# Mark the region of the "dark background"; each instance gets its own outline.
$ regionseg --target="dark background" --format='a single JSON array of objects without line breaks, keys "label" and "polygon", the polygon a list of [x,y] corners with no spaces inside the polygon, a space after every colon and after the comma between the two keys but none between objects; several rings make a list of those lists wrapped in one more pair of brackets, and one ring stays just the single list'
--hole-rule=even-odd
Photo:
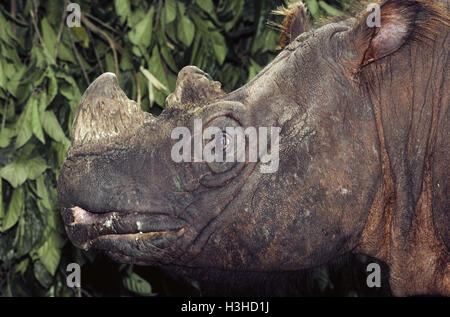
[{"label": "dark background", "polygon": [[[221,82],[225,91],[230,91],[245,84],[276,56],[279,33],[269,22],[281,23],[282,17],[270,13],[277,8],[290,2],[279,0],[209,0],[161,1],[115,0],[77,1],[82,11],[81,27],[69,28],[66,24],[67,13],[64,9],[68,3],[60,0],[4,0],[0,5],[0,296],[102,296],[114,295],[168,296],[203,295],[195,281],[186,282],[168,275],[156,268],[117,264],[102,255],[77,249],[68,241],[59,214],[56,189],[58,172],[70,143],[70,131],[77,105],[84,90],[101,73],[109,71],[118,74],[121,86],[129,97],[137,101],[143,109],[157,115],[163,110],[165,97],[174,89],[178,71],[185,65],[196,65]],[[382,289],[369,289],[366,285],[366,265],[375,260],[364,256],[349,255],[338,259],[327,265],[303,272],[289,273],[289,287],[285,282],[273,283],[268,293],[278,295],[341,296],[369,296],[390,295],[386,272],[383,276]],[[315,23],[328,16],[341,15],[349,9],[351,0],[305,0],[306,4]],[[81,264],[82,288],[74,291],[66,286],[66,265],[73,262]]]}]

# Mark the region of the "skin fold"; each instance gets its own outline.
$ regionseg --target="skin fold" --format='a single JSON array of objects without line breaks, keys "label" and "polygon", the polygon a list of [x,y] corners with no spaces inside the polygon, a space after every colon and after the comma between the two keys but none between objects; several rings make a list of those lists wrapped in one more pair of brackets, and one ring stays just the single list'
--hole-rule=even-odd
[{"label": "skin fold", "polygon": [[[279,55],[250,82],[227,95],[210,76],[192,65],[180,70],[175,91],[167,98],[165,110],[156,118],[144,112],[122,92],[114,74],[104,73],[87,89],[80,103],[71,134],[72,145],[59,175],[58,190],[62,216],[70,239],[78,248],[102,250],[118,262],[160,266],[178,275],[198,280],[201,285],[214,284],[217,280],[246,272],[263,281],[273,274],[315,267],[349,252],[364,253],[384,261],[389,268],[389,283],[394,295],[440,294],[450,296],[448,172],[449,128],[448,111],[449,99],[448,56],[448,2],[400,0],[383,2],[381,6],[381,28],[369,27],[366,22],[370,12],[362,11],[358,16],[312,29],[305,7],[300,3],[283,11],[286,16]],[[261,162],[173,162],[170,151],[177,141],[170,137],[176,127],[185,127],[194,132],[195,119],[202,119],[203,128],[217,127],[224,131],[226,127],[280,127],[279,166],[274,173],[261,173]],[[256,280],[242,279],[241,287],[260,283]]]}]

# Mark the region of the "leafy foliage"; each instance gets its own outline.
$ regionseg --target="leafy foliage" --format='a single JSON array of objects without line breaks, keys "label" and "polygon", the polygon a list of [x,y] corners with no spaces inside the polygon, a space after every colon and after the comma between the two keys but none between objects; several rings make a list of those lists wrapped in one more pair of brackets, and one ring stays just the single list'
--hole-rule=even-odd
[{"label": "leafy foliage", "polygon": [[[129,97],[137,101],[145,111],[159,114],[164,107],[164,100],[175,87],[177,73],[184,65],[196,65],[224,84],[224,90],[229,91],[242,85],[255,76],[276,55],[277,31],[267,27],[267,21],[276,19],[269,11],[288,3],[282,0],[209,0],[161,1],[115,0],[78,1],[81,7],[82,17],[80,27],[70,28],[65,24],[68,13],[60,0],[13,0],[0,3],[0,265],[0,296],[67,296],[107,294],[88,278],[83,281],[83,289],[75,291],[66,287],[65,266],[72,262],[79,263],[88,276],[92,267],[106,261],[100,256],[74,248],[68,241],[59,215],[56,189],[58,172],[70,145],[70,130],[81,94],[94,79],[103,72],[115,72],[119,77],[120,84]],[[118,294],[153,295],[152,286],[129,266],[108,263],[112,274],[121,276],[120,286],[116,287]],[[338,14],[348,6],[348,1],[327,1],[305,0],[313,18]],[[324,270],[317,271],[321,289],[327,289],[328,275]]]}]

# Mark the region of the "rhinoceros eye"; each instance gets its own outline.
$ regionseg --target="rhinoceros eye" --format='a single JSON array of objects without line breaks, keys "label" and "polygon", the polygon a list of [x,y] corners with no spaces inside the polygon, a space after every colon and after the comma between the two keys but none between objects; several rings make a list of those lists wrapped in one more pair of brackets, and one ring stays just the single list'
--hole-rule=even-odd
[{"label": "rhinoceros eye", "polygon": [[[202,178],[201,183],[206,186],[219,186],[226,183],[231,179],[235,177],[239,174],[245,163],[238,161],[236,152],[237,148],[236,144],[236,136],[228,132],[228,129],[240,128],[239,122],[227,116],[220,116],[215,118],[207,123],[204,131],[208,128],[213,128],[218,130],[211,135],[208,135],[208,139],[204,140],[204,155],[211,149],[214,160],[208,160],[203,156],[210,171],[210,172]],[[220,157],[220,160],[215,159]]]},{"label": "rhinoceros eye", "polygon": [[228,133],[224,132],[223,132],[218,141],[219,141],[220,146],[223,152],[224,151],[225,151],[231,143],[232,139],[230,138],[232,138]]},{"label": "rhinoceros eye", "polygon": [[[223,133],[217,138],[214,136],[205,141],[205,143],[215,144],[215,147],[213,151],[215,153],[218,151],[224,153],[222,154],[226,155],[226,151],[229,147],[232,141],[232,136],[225,132],[221,132]],[[224,155],[224,159],[225,159],[225,157]]]}]

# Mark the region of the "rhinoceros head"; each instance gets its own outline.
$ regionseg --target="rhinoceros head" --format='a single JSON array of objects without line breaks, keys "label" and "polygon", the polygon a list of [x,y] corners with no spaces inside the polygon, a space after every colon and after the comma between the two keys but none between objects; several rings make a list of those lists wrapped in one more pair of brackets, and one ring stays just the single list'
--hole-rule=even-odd
[{"label": "rhinoceros head", "polygon": [[292,22],[289,31],[290,41],[279,55],[250,82],[238,90],[225,94],[218,83],[196,67],[185,67],[179,74],[175,91],[167,98],[165,109],[158,118],[146,113],[121,90],[115,74],[107,73],[97,78],[84,93],[72,129],[72,144],[60,173],[58,188],[62,214],[69,237],[74,244],[84,249],[102,250],[119,262],[204,269],[213,268],[226,271],[289,271],[319,265],[358,246],[364,234],[370,212],[386,180],[383,170],[384,150],[395,145],[386,144],[380,126],[381,114],[376,111],[385,105],[398,105],[401,112],[409,100],[405,93],[412,65],[398,61],[431,48],[418,38],[428,27],[437,24],[439,13],[425,1],[387,1],[380,9],[381,25],[371,25],[374,11],[364,11],[360,16],[309,30],[309,23]]}]

